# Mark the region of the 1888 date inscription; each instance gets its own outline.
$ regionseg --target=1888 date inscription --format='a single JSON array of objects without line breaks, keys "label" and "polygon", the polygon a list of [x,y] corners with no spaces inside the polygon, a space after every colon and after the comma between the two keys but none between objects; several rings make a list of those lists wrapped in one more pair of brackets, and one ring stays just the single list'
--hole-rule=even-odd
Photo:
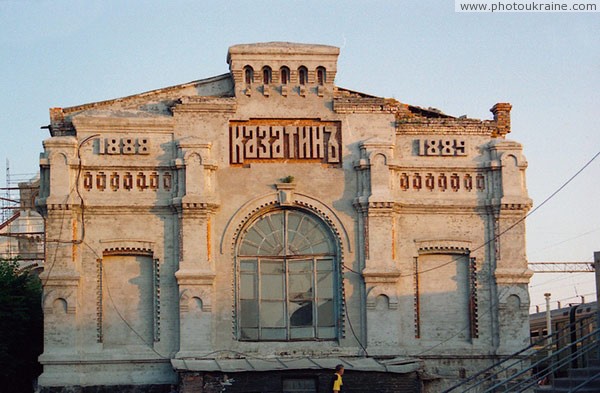
[{"label": "1888 date inscription", "polygon": [[248,161],[275,161],[286,160],[309,161],[336,164],[341,163],[341,132],[339,122],[308,120],[274,120],[230,121],[230,158],[232,164],[242,164]]}]

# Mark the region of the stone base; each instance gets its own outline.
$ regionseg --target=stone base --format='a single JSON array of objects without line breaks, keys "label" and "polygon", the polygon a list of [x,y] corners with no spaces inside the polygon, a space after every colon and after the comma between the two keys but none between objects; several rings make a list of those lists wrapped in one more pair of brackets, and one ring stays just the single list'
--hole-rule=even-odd
[{"label": "stone base", "polygon": [[171,392],[171,385],[115,385],[111,386],[75,386],[53,387],[40,387],[36,393],[167,393]]},{"label": "stone base", "polygon": [[[233,373],[211,372],[180,372],[180,393],[246,393],[251,392],[274,393],[282,393],[286,383],[288,390],[304,387],[303,383],[314,383],[315,392],[330,392],[330,385],[333,374],[333,370],[292,370],[286,371],[244,372]],[[345,390],[349,392],[409,393],[415,393],[422,392],[420,380],[416,372],[403,374],[393,373],[354,371],[346,370],[343,378]]]}]

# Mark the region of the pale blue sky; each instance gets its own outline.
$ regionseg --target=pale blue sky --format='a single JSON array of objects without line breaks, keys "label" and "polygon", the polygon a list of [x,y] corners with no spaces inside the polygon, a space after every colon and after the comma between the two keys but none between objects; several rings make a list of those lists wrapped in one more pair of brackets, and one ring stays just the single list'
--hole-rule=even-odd
[{"label": "pale blue sky", "polygon": [[[49,122],[48,109],[120,97],[227,73],[226,55],[229,45],[269,41],[288,41],[334,45],[341,48],[336,85],[425,107],[436,107],[451,115],[490,119],[489,109],[497,102],[513,103],[511,138],[522,143],[529,163],[527,183],[533,201],[538,205],[600,150],[600,131],[597,106],[600,102],[600,13],[512,13],[494,14],[454,12],[454,1],[254,1],[142,1],[0,0],[0,164],[0,185],[5,186],[4,160],[10,160],[12,174],[33,173],[38,170],[38,156],[48,132],[39,128]],[[600,251],[600,157],[566,188],[527,220],[529,261],[592,261],[593,251]],[[593,273],[563,276],[537,275],[531,283],[532,304],[542,304],[544,292],[552,292],[556,300],[594,292]]]}]

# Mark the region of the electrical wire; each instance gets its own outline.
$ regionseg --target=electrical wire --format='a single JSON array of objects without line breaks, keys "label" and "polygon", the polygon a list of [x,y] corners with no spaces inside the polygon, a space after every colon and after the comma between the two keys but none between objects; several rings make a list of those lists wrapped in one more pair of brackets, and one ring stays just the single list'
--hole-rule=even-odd
[{"label": "electrical wire", "polygon": [[[522,222],[542,207],[563,189],[591,164],[600,154],[600,151],[578,171],[539,205],[516,222],[481,245],[472,250],[472,252],[484,247],[496,240]],[[95,134],[84,139],[78,146],[77,155],[79,160],[75,186],[75,189],[80,199],[82,225],[81,238],[77,240],[67,241],[65,243],[79,244],[83,243],[97,255],[90,245],[84,242],[85,236],[85,205],[79,189],[79,182],[82,166],[80,151],[83,144],[99,134]],[[126,320],[115,305],[107,283],[107,291],[112,304],[119,317],[126,325],[131,330],[159,356],[164,359],[168,358],[155,350],[152,345],[146,342],[143,338]],[[343,294],[343,300],[346,311],[346,318],[352,333],[360,346],[363,350],[366,356],[369,356],[366,349],[354,331],[348,312],[345,294]],[[469,328],[468,324],[466,327],[460,330],[450,337],[433,346],[413,356],[419,356],[436,348],[449,341]],[[400,277],[406,277],[435,270],[455,262],[455,259],[432,268],[419,271],[409,274],[400,275]],[[48,280],[57,255],[58,247],[55,248],[54,260],[47,276],[46,282]],[[345,265],[342,265],[345,269],[362,277],[362,274],[351,269]],[[497,306],[497,304],[479,315],[484,316]],[[61,230],[59,234],[59,242],[65,242],[60,240],[63,225],[61,223]],[[498,303],[503,294],[499,294],[495,301]],[[63,211],[63,224],[65,214]],[[214,351],[211,353],[216,353],[220,351]]]},{"label": "electrical wire", "polygon": [[[600,150],[581,168],[564,183],[556,190],[536,207],[528,213],[504,230],[474,249],[470,250],[471,253],[480,249],[499,239],[503,235],[518,225],[533,214],[548,202],[571,182],[581,173],[600,155]],[[414,273],[400,275],[400,277],[412,276],[415,274],[424,273],[438,269],[457,261],[458,258],[437,266]]]},{"label": "electrical wire", "polygon": [[[600,150],[590,160],[538,206],[512,225],[481,245],[470,251],[472,252],[486,246],[499,238],[524,220],[538,210],[549,201],[563,189],[582,172],[600,155]],[[412,356],[418,357],[450,341],[470,328],[468,323],[463,329],[461,329],[454,334],[438,343]],[[508,288],[504,288],[502,293],[498,294],[497,298],[491,300],[497,303],[478,315],[479,317],[487,315],[498,306],[501,298],[508,292]],[[435,270],[450,264],[458,260],[459,256],[457,258],[433,268],[415,272],[410,274],[400,275],[405,277]],[[361,274],[360,273],[352,271],[357,274]]]}]

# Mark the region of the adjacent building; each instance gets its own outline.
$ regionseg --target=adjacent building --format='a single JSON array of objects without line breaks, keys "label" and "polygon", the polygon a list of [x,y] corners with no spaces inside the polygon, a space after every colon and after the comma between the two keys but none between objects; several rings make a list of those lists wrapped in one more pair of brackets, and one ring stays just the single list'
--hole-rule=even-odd
[{"label": "adjacent building", "polygon": [[457,117],[393,100],[357,92],[334,85],[339,49],[331,46],[273,42],[231,46],[227,56],[230,72],[214,77],[118,99],[50,110],[50,138],[45,140],[41,161],[41,190],[37,202],[46,219],[46,268],[44,274],[45,349],[40,359],[45,369],[39,380],[43,392],[58,392],[63,386],[105,386],[102,391],[167,391],[173,383],[183,392],[325,392],[335,364],[345,364],[344,382],[354,391],[403,392],[435,392],[528,343],[528,282],[530,277],[525,254],[525,216],[531,205],[525,183],[526,162],[520,144],[509,140],[511,104],[501,102],[492,107],[493,121]]},{"label": "adjacent building", "polygon": [[7,192],[6,197],[0,198],[2,202],[0,226],[0,259],[18,261],[20,268],[29,269],[35,272],[41,272],[44,259],[44,222],[42,216],[36,211],[35,200],[38,195],[40,182],[39,175],[27,181],[18,182],[15,188],[8,184],[6,188]]}]

